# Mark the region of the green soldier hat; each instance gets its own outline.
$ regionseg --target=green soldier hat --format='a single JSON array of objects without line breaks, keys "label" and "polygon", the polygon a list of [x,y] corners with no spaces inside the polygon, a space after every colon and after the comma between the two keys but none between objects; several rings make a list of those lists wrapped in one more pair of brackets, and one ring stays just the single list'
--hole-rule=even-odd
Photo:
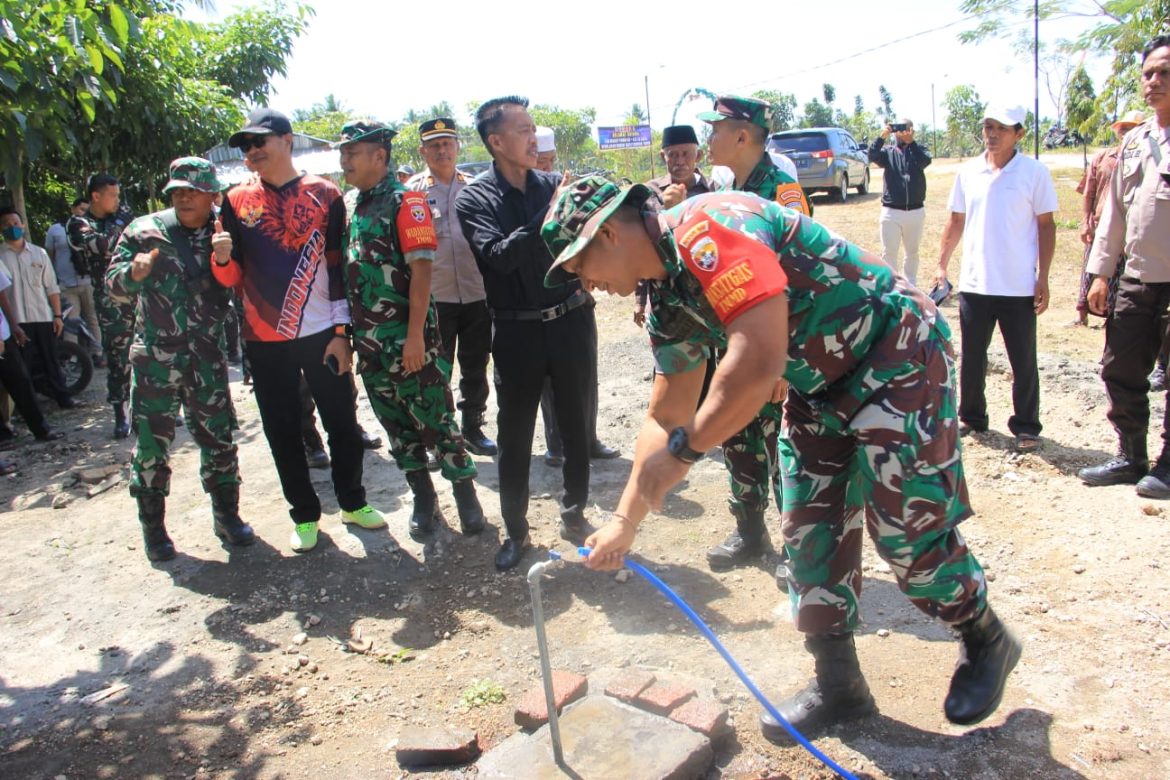
[{"label": "green soldier hat", "polygon": [[340,148],[352,143],[361,142],[366,142],[382,144],[388,143],[397,135],[397,131],[382,122],[370,119],[354,120],[345,124],[342,129],[338,140],[332,144],[333,148]]},{"label": "green soldier hat", "polygon": [[458,131],[455,123],[453,119],[445,117],[440,117],[422,123],[419,127],[419,138],[423,142],[433,139],[447,137],[458,139]]},{"label": "green soldier hat", "polygon": [[162,195],[168,195],[174,190],[182,188],[193,189],[209,193],[216,193],[222,191],[224,187],[218,179],[215,166],[207,159],[192,156],[179,158],[171,163],[169,169],[169,180],[162,191]]},{"label": "green soldier hat", "polygon": [[601,224],[626,202],[644,204],[653,192],[644,184],[636,184],[624,189],[600,176],[588,176],[571,183],[558,198],[552,207],[541,229],[541,236],[554,258],[554,262],[545,276],[545,287],[553,287],[568,283],[574,276],[562,270],[562,266],[585,248]]},{"label": "green soldier hat", "polygon": [[770,124],[773,114],[773,108],[771,104],[761,100],[730,95],[722,95],[717,97],[712,111],[698,113],[697,118],[709,124],[727,119],[734,119],[750,122],[766,130],[770,130]]}]

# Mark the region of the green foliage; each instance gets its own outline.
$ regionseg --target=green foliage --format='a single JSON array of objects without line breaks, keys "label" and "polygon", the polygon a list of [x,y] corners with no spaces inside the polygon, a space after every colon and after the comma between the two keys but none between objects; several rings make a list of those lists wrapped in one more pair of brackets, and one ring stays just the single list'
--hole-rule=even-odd
[{"label": "green foliage", "polygon": [[947,151],[950,155],[962,157],[969,156],[982,146],[980,124],[986,104],[980,98],[974,87],[970,85],[957,85],[948,91],[944,97],[944,105],[947,109],[946,136]]},{"label": "green foliage", "polygon": [[835,88],[832,84],[824,83],[822,86],[822,94],[825,104],[830,106],[834,103],[836,95]]},{"label": "green foliage", "polygon": [[460,700],[465,710],[504,702],[507,697],[505,692],[501,685],[490,680],[484,679],[477,679],[472,681],[471,685],[461,693]]},{"label": "green foliage", "polygon": [[824,104],[818,98],[813,98],[804,104],[803,115],[799,123],[799,127],[825,127],[834,125],[834,119],[831,107]]},{"label": "green foliage", "polygon": [[892,106],[892,96],[888,89],[883,85],[879,85],[879,97],[880,107],[877,111],[879,119],[884,123],[892,122],[896,120],[895,112]]},{"label": "green foliage", "polygon": [[333,94],[329,94],[322,103],[315,104],[309,109],[299,109],[293,112],[291,119],[295,132],[330,141],[336,140],[340,135],[341,130],[346,123],[356,118],[353,112],[342,105]]},{"label": "green foliage", "polygon": [[1093,139],[1097,137],[1100,131],[1100,122],[1095,124],[1093,120],[1095,109],[1096,97],[1092,82],[1082,65],[1077,67],[1068,85],[1065,114],[1065,120],[1068,128],[1078,131],[1085,139]]},{"label": "green foliage", "polygon": [[[1065,18],[1075,16],[1095,20],[1088,29],[1066,47],[1066,53],[1087,53],[1108,57],[1112,60],[1111,73],[1096,98],[1094,110],[1088,121],[1096,138],[1100,140],[1108,120],[1131,107],[1140,107],[1141,103],[1138,87],[1138,54],[1150,39],[1165,32],[1170,24],[1170,0],[1102,0],[1088,4],[1074,0],[1045,0],[1039,4],[1040,20]],[[1033,19],[1033,0],[963,0],[959,7],[963,13],[977,15],[980,21],[976,27],[959,35],[964,43],[977,43],[989,37],[1006,37],[1015,26]]]},{"label": "green foliage", "polygon": [[796,110],[798,103],[795,95],[777,90],[759,90],[752,93],[751,97],[769,102],[773,107],[773,113],[770,132],[777,132],[790,129],[796,125]]},{"label": "green foliage", "polygon": [[[3,72],[34,74],[12,92],[0,83],[0,126],[14,143],[4,145],[3,166],[14,201],[23,197],[23,181],[46,191],[33,193],[29,201],[53,212],[29,214],[34,221],[57,216],[52,182],[72,182],[77,192],[88,173],[107,170],[122,179],[125,192],[138,210],[155,205],[154,196],[172,158],[201,153],[225,139],[242,121],[244,101],[264,101],[273,75],[282,74],[294,39],[304,31],[311,9],[301,5],[289,12],[282,3],[242,11],[214,24],[199,24],[181,19],[183,3],[164,0],[126,0],[117,4],[98,0],[26,3],[0,0],[0,23],[16,37],[17,46],[0,34]],[[31,112],[21,103],[30,103],[36,110]]]}]

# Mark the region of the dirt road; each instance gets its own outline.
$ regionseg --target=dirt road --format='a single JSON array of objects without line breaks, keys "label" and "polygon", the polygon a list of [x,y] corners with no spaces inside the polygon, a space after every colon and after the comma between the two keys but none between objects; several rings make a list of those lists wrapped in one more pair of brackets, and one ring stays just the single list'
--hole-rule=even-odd
[{"label": "dirt road", "polygon": [[[15,454],[23,469],[0,481],[0,533],[5,573],[0,592],[0,776],[8,778],[358,778],[402,776],[391,749],[403,724],[449,722],[476,727],[488,748],[513,732],[512,705],[539,677],[527,590],[520,573],[498,575],[491,566],[500,528],[495,464],[479,458],[483,500],[494,525],[478,540],[444,529],[426,549],[408,539],[408,488],[385,451],[366,453],[365,472],[372,502],[390,515],[388,531],[353,532],[341,527],[325,471],[312,474],[327,507],[320,549],[301,557],[287,551],[289,522],[250,391],[234,373],[233,395],[241,421],[242,509],[261,539],[252,549],[225,550],[211,534],[210,510],[197,482],[198,455],[185,431],[180,431],[167,521],[181,554],[172,564],[147,564],[125,481],[88,498],[89,484],[72,485],[78,468],[127,463],[130,446],[109,439],[98,374],[83,410],[53,413],[53,422],[70,434],[63,445],[23,445]],[[1166,504],[1139,499],[1125,487],[1090,490],[1075,480],[1075,469],[1108,456],[1114,446],[1095,369],[1103,334],[1099,328],[1068,328],[1081,254],[1075,231],[1077,170],[1054,170],[1062,205],[1052,311],[1042,317],[1040,335],[1044,447],[1038,454],[1016,455],[1005,432],[1010,409],[1008,365],[997,343],[988,384],[993,430],[966,443],[965,458],[976,515],[963,529],[990,574],[993,604],[1027,644],[999,712],[978,728],[958,729],[944,721],[941,704],[958,648],[946,630],[909,607],[885,565],[868,551],[859,653],[882,714],[823,736],[817,745],[847,767],[875,778],[1148,778],[1169,776],[1170,598],[1167,594]],[[585,673],[595,682],[631,665],[692,681],[731,709],[735,730],[710,777],[828,777],[798,749],[778,750],[757,736],[756,706],[698,634],[644,583],[569,568],[547,583],[545,609],[555,666]],[[731,528],[722,464],[713,456],[702,461],[638,537],[638,555],[700,611],[765,691],[781,696],[801,685],[812,669],[766,564],[727,574],[711,574],[702,553]],[[650,363],[644,335],[630,320],[631,301],[601,298],[598,309],[601,338],[601,437],[626,457],[593,465],[592,498],[600,517],[617,503],[648,394]],[[557,475],[542,464],[538,447],[532,468],[534,549],[526,563],[561,543],[555,531]],[[877,243],[877,195],[817,205],[817,218],[863,246]],[[953,167],[941,162],[932,170],[922,282],[933,268]],[[448,485],[439,489],[448,521],[456,518]],[[774,540],[779,538],[777,513],[768,516]],[[376,427],[363,400],[362,422]],[[957,332],[957,310],[944,308]]]}]

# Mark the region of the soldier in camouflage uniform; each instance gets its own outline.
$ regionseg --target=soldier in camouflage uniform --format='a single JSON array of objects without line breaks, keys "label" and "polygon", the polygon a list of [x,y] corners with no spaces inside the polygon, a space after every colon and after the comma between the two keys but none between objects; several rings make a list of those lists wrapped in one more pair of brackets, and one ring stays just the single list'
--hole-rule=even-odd
[{"label": "soldier in camouflage uniform", "polygon": [[[765,552],[769,546],[765,520],[770,484],[778,509],[781,505],[779,472],[777,454],[777,436],[782,418],[781,403],[786,389],[782,380],[774,389],[772,396],[749,425],[723,443],[724,462],[728,470],[730,490],[729,506],[738,526],[722,543],[708,550],[707,559],[712,570],[725,570],[744,563]],[[764,101],[733,96],[719,96],[712,111],[700,113],[698,118],[713,125],[709,144],[712,163],[729,167],[736,174],[731,189],[752,193],[809,214],[808,204],[798,183],[774,165],[765,148],[773,108]],[[783,559],[776,573],[776,581],[782,590],[787,590],[787,570]]]},{"label": "soldier in camouflage uniform", "polygon": [[137,301],[142,326],[131,351],[133,386],[131,405],[137,440],[133,458],[130,492],[137,500],[148,560],[171,560],[176,552],[165,528],[165,500],[170,488],[169,448],[174,438],[176,415],[182,405],[188,429],[201,451],[200,475],[204,490],[211,496],[214,534],[236,546],[254,543],[253,530],[238,517],[240,476],[232,431],[234,420],[222,343],[230,293],[211,276],[212,239],[215,221],[212,209],[214,194],[221,190],[213,164],[197,156],[176,159],[170,166],[170,179],[162,193],[170,196],[174,207],[134,220],[121,235],[105,279],[110,297],[118,306]]},{"label": "soldier in camouflage uniform", "polygon": [[109,293],[106,282],[106,273],[120,235],[133,218],[128,209],[120,204],[120,186],[118,180],[106,174],[95,174],[87,183],[89,206],[84,214],[69,218],[67,232],[71,248],[81,256],[94,286],[94,300],[100,327],[102,344],[107,366],[107,400],[113,407],[115,418],[113,436],[117,439],[126,438],[130,432],[125,406],[129,396],[130,371],[129,352],[134,333],[135,302],[132,297],[116,302]]},{"label": "soldier in camouflage uniform", "polygon": [[[998,706],[1008,675],[1020,656],[1020,646],[987,605],[985,576],[956,526],[971,514],[960,455],[949,328],[929,299],[875,256],[862,252],[803,215],[746,193],[714,193],[693,198],[662,214],[655,214],[656,201],[641,184],[624,191],[594,176],[572,184],[551,209],[541,234],[556,258],[548,283],[561,283],[566,272],[579,275],[585,287],[630,295],[639,279],[649,279],[652,308],[648,323],[659,371],[630,479],[611,521],[586,541],[591,569],[618,568],[633,542],[638,522],[682,479],[700,452],[749,422],[781,375],[790,383],[780,440],[785,540],[790,552],[790,596],[795,622],[816,662],[816,679],[777,709],[800,730],[873,713],[875,704],[859,667],[852,636],[858,620],[863,524],[903,591],[919,609],[958,628],[964,646],[943,708],[951,722],[966,724],[982,720]],[[696,411],[704,359],[726,348],[705,403]],[[786,739],[787,731],[764,715],[763,732],[770,740]]]},{"label": "soldier in camouflage uniform", "polygon": [[336,145],[341,151],[341,165],[347,182],[356,188],[345,196],[349,224],[345,275],[358,363],[373,410],[390,437],[391,451],[413,492],[414,504],[409,528],[412,536],[421,537],[433,532],[437,510],[435,490],[427,466],[427,448],[436,449],[442,474],[451,481],[463,534],[477,534],[484,528],[484,517],[475,490],[476,468],[455,423],[453,398],[449,387],[452,365],[441,353],[437,317],[430,293],[431,266],[438,244],[425,193],[407,191],[390,171],[391,142],[396,132],[380,122],[365,120],[346,124]]}]

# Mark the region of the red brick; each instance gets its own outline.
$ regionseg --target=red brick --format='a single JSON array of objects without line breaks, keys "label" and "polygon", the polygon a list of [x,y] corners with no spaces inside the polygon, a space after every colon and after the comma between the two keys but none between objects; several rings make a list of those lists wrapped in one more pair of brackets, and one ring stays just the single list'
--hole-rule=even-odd
[{"label": "red brick", "polygon": [[[538,728],[548,721],[548,716],[543,685],[526,693],[517,704],[514,715],[514,722],[525,730],[531,731]],[[553,680],[554,702],[559,715],[565,706],[583,697],[588,691],[588,680],[583,676],[565,671],[554,670],[552,674]]]},{"label": "red brick", "polygon": [[653,713],[665,716],[685,702],[696,696],[696,691],[688,686],[677,684],[656,684],[641,693],[634,703],[638,706]]},{"label": "red brick", "polygon": [[656,682],[656,676],[648,671],[636,670],[629,670],[621,674],[610,682],[605,691],[606,694],[627,703],[633,703],[640,694]]},{"label": "red brick", "polygon": [[673,720],[712,739],[718,738],[727,727],[728,709],[715,701],[692,699],[674,710],[669,717]]},{"label": "red brick", "polygon": [[408,725],[401,734],[396,749],[396,757],[401,766],[407,767],[420,766],[442,766],[468,763],[478,757],[480,753],[477,733],[471,730],[444,726],[438,727],[427,727]]}]

